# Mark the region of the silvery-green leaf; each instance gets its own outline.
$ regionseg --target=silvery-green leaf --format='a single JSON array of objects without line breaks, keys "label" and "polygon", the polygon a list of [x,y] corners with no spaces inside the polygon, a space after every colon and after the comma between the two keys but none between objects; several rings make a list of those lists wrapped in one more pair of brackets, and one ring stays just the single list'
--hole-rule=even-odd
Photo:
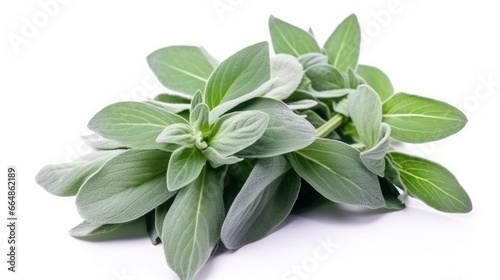
[{"label": "silvery-green leaf", "polygon": [[99,151],[83,156],[72,162],[68,163],[48,165],[42,168],[36,176],[35,179],[38,184],[51,194],[59,196],[72,196],[76,195],[80,188],[88,178],[94,174],[97,171],[108,161],[126,150],[112,150],[110,151]]},{"label": "silvery-green leaf", "polygon": [[327,40],[324,46],[324,49],[329,58],[330,63],[336,68],[341,71],[345,71],[349,68],[356,69],[358,59],[359,58],[361,38],[361,31],[357,17],[353,14],[348,17],[343,21],[339,25]]},{"label": "silvery-green leaf", "polygon": [[107,150],[124,149],[128,148],[127,146],[120,143],[116,141],[107,139],[95,133],[89,135],[81,136],[82,139],[90,146],[95,149],[100,150]]},{"label": "silvery-green leaf", "polygon": [[215,122],[212,128],[212,134],[208,142],[208,145],[216,150],[221,156],[226,157],[232,155],[253,144],[266,132],[266,129],[270,120],[269,115],[264,112],[253,110],[248,110],[241,112],[236,112],[224,115]]},{"label": "silvery-green leaf", "polygon": [[362,141],[368,149],[376,145],[379,141],[381,137],[382,109],[382,104],[378,95],[375,91],[368,86],[364,85],[360,85],[357,90],[349,95],[349,114],[353,122],[356,127]]},{"label": "silvery-green leaf", "polygon": [[384,177],[384,173],[386,168],[385,165],[385,156],[390,149],[390,135],[391,129],[387,124],[383,123],[382,126],[382,137],[380,141],[375,145],[371,148],[360,153],[360,158],[363,163],[370,171],[374,173],[380,177]]},{"label": "silvery-green leaf", "polygon": [[350,115],[349,110],[349,98],[344,98],[339,101],[334,103],[333,104],[333,110],[337,113],[339,113],[347,117],[351,116]]},{"label": "silvery-green leaf", "polygon": [[112,232],[116,230],[122,226],[124,224],[108,224],[94,223],[86,221],[84,221],[78,225],[70,230],[69,232],[71,236],[78,237],[89,237],[108,233]]},{"label": "silvery-green leaf", "polygon": [[360,81],[359,79],[355,73],[352,69],[353,68],[349,68],[347,73],[348,78],[348,82],[349,88],[354,89],[358,89],[356,88],[360,85]]},{"label": "silvery-green leaf", "polygon": [[240,97],[223,103],[219,105],[213,109],[209,112],[209,123],[212,124],[221,116],[235,107],[245,102],[254,98],[262,96],[270,90],[271,90],[273,86],[277,79],[273,79],[266,82],[256,89],[251,92]]},{"label": "silvery-green leaf", "polygon": [[155,226],[156,230],[159,235],[160,239],[161,239],[163,228],[163,224],[166,216],[169,210],[175,199],[176,198],[171,198],[156,208],[155,207],[154,214]]},{"label": "silvery-green leaf", "polygon": [[181,147],[173,152],[168,163],[167,176],[166,181],[168,190],[172,192],[178,190],[183,187],[187,185],[197,178],[206,163],[206,160],[202,153],[198,148],[194,147],[193,148],[187,147]]},{"label": "silvery-green leaf", "polygon": [[207,105],[203,103],[200,103],[192,110],[189,117],[190,117],[190,122],[193,127],[195,127],[205,135],[209,133],[210,129],[209,118],[209,109]]},{"label": "silvery-green leaf", "polygon": [[108,161],[91,177],[86,181],[78,193],[76,199],[77,210],[83,218],[90,222],[110,224],[127,222],[141,217],[174,195],[174,193],[167,190],[165,174],[170,153],[160,150],[141,150],[133,149],[127,150]]},{"label": "silvery-green leaf", "polygon": [[220,231],[224,218],[225,212],[223,198],[223,184],[226,172],[226,168],[221,168],[214,170],[207,165],[203,170],[197,179],[188,186],[179,191],[171,207],[166,216],[163,224],[162,237],[167,262],[172,269],[177,273],[182,280],[193,280],[198,272],[207,261],[220,238]]},{"label": "silvery-green leaf", "polygon": [[340,71],[330,65],[317,65],[319,66],[310,67],[306,72],[305,70],[305,75],[310,79],[312,88],[317,91],[325,91],[338,89],[342,89],[346,88],[346,82],[344,77]]},{"label": "silvery-green leaf", "polygon": [[262,42],[245,48],[239,51],[221,63],[210,76],[205,89],[205,101],[211,110],[222,103],[241,97],[253,91],[264,83],[270,79],[270,62],[268,44],[267,42]]},{"label": "silvery-green leaf", "polygon": [[223,156],[213,148],[209,147],[204,150],[203,149],[203,154],[205,157],[209,162],[212,167],[217,168],[223,165],[229,165],[234,164],[243,160],[244,159],[233,156]]},{"label": "silvery-green leaf", "polygon": [[146,225],[146,229],[152,245],[157,245],[161,243],[161,239],[156,227],[155,214],[154,216],[155,211],[154,210],[145,215]]},{"label": "silvery-green leaf", "polygon": [[283,100],[289,97],[297,88],[302,81],[303,73],[303,68],[296,58],[290,55],[284,54],[279,54],[271,58],[271,79],[276,79],[276,81],[273,85],[272,89],[264,95],[265,97],[274,98],[279,100]]},{"label": "silvery-green leaf", "polygon": [[313,108],[318,105],[318,102],[315,100],[306,100],[308,99],[304,100],[292,102],[287,103],[288,107],[292,110],[302,110],[309,109]]},{"label": "silvery-green leaf", "polygon": [[319,53],[321,52],[319,45],[311,34],[299,28],[272,16],[269,18],[269,26],[273,47],[276,54],[283,53],[298,57],[301,55],[314,52]]},{"label": "silvery-green leaf", "polygon": [[364,65],[358,65],[356,69],[356,74],[360,76],[364,81],[378,93],[383,103],[386,100],[395,93],[391,82],[387,75],[379,69],[375,67]]},{"label": "silvery-green leaf", "polygon": [[398,170],[402,181],[411,195],[421,200],[428,205],[440,211],[454,213],[464,213],[472,211],[472,204],[468,195],[451,172],[439,164],[420,158],[396,152],[389,152],[389,158],[394,165]]},{"label": "silvery-green leaf", "polygon": [[174,144],[182,146],[190,146],[190,147],[194,146],[194,141],[193,130],[191,126],[183,123],[179,123],[177,124],[169,125],[159,134],[156,140],[159,143],[165,143]]},{"label": "silvery-green leaf", "polygon": [[310,88],[309,91],[314,97],[322,99],[338,98],[341,97],[348,95],[356,91],[357,90],[351,89],[340,89],[326,90],[318,91],[313,88]]},{"label": "silvery-green leaf", "polygon": [[190,110],[191,112],[194,111],[195,107],[200,104],[203,103],[203,95],[201,91],[199,89],[194,95],[190,103]]},{"label": "silvery-green leaf", "polygon": [[309,122],[302,117],[296,114],[285,104],[278,100],[261,97],[247,102],[236,109],[239,111],[257,110],[269,114],[269,123],[264,133],[254,144],[238,153],[237,156],[252,158],[267,157],[288,153],[307,146],[313,142],[316,138],[315,129]]},{"label": "silvery-green leaf", "polygon": [[371,172],[364,166],[359,157],[359,151],[345,143],[333,140],[318,138],[314,143],[301,150],[288,154],[288,158],[295,171],[317,191],[326,198],[334,202],[364,206],[371,208],[378,208],[386,206],[378,181],[377,176]]},{"label": "silvery-green leaf", "polygon": [[179,103],[166,103],[154,100],[145,100],[144,103],[161,108],[173,113],[179,113],[184,111],[189,110],[189,104]]},{"label": "silvery-green leaf", "polygon": [[88,127],[95,132],[108,139],[117,141],[131,148],[146,149],[164,149],[169,150],[167,144],[157,143],[156,139],[166,126],[178,123],[189,124],[185,119],[175,114],[164,109],[147,104],[138,102],[120,102],[108,106],[97,113],[89,122]]},{"label": "silvery-green leaf", "polygon": [[299,62],[302,64],[304,71],[307,71],[309,68],[320,65],[328,65],[328,58],[326,55],[319,53],[308,53],[298,57]]},{"label": "silvery-green leaf", "polygon": [[206,51],[194,46],[172,46],[157,50],[147,57],[148,64],[155,75],[164,86],[172,90],[188,94],[192,96],[198,90],[203,90],[210,75],[214,69],[214,67],[209,59],[205,56]]},{"label": "silvery-green leaf", "polygon": [[300,188],[300,177],[293,171],[285,158],[281,156],[260,159],[255,166],[241,190],[236,197],[226,216],[222,227],[221,236],[222,241],[228,249],[238,249],[248,244],[259,240],[266,236],[288,216],[297,198]]},{"label": "silvery-green leaf", "polygon": [[421,143],[439,140],[447,137],[461,130],[467,122],[466,116],[458,109],[446,103],[428,98],[402,93],[397,93],[387,100],[383,106],[383,121],[391,126],[392,130],[391,137],[402,142],[413,143]]},{"label": "silvery-green leaf", "polygon": [[175,93],[163,93],[158,95],[153,98],[153,100],[158,101],[163,103],[176,104],[190,104],[191,102],[192,96],[186,94],[174,92]]}]

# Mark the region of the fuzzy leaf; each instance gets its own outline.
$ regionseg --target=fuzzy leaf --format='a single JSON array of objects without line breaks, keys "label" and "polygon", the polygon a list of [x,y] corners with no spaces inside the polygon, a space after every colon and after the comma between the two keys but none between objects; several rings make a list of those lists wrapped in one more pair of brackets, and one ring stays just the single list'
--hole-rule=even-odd
[{"label": "fuzzy leaf", "polygon": [[375,67],[364,65],[359,65],[356,69],[356,74],[360,76],[367,84],[375,90],[380,97],[382,103],[395,93],[392,84],[390,80],[386,75],[386,74],[379,69]]},{"label": "fuzzy leaf", "polygon": [[382,126],[382,139],[375,145],[371,148],[362,152],[361,152],[360,156],[361,160],[366,167],[368,169],[372,172],[380,177],[384,177],[386,167],[385,164],[385,155],[389,152],[390,148],[390,133],[391,131],[390,126],[384,123]]},{"label": "fuzzy leaf", "polygon": [[375,91],[368,86],[364,85],[360,85],[356,91],[350,94],[348,98],[349,114],[356,128],[363,143],[367,148],[371,148],[377,144],[381,137],[382,109],[382,104],[379,97]]},{"label": "fuzzy leaf", "polygon": [[189,124],[185,119],[164,109],[147,104],[138,102],[120,102],[108,106],[96,114],[89,123],[88,127],[105,138],[117,141],[131,148],[146,149],[161,149],[170,150],[168,145],[156,142],[156,138],[167,126],[178,123]]},{"label": "fuzzy leaf", "polygon": [[442,166],[431,161],[397,152],[389,152],[389,158],[399,172],[400,176],[402,182],[409,192],[409,194],[421,200],[428,205],[440,211],[454,213],[466,213],[472,211],[472,203],[468,195],[451,172]]},{"label": "fuzzy leaf", "polygon": [[226,171],[226,167],[214,170],[207,165],[197,179],[188,186],[179,191],[171,207],[166,216],[163,224],[162,237],[166,258],[169,265],[179,276],[183,280],[192,280],[207,261],[220,238],[220,230],[224,219],[223,184]]},{"label": "fuzzy leaf", "polygon": [[86,180],[102,167],[109,160],[123,152],[125,150],[115,150],[111,151],[99,151],[83,156],[72,162],[68,163],[48,165],[42,168],[36,176],[35,179],[38,184],[51,194],[59,196],[72,196],[76,195],[80,188]]},{"label": "fuzzy leaf", "polygon": [[270,79],[270,63],[268,46],[267,42],[262,42],[245,48],[234,54],[219,65],[211,75],[207,83],[205,91],[205,101],[211,110],[218,105],[230,100],[235,99],[251,92],[263,84]]},{"label": "fuzzy leaf", "polygon": [[364,166],[359,157],[359,151],[345,143],[333,140],[318,138],[314,143],[303,149],[287,155],[295,171],[317,191],[326,198],[334,202],[365,206],[369,208],[378,208],[386,206],[376,175],[372,173]]},{"label": "fuzzy leaf", "polygon": [[283,100],[287,98],[292,94],[293,94],[301,82],[303,75],[303,68],[296,58],[290,55],[284,54],[279,54],[271,58],[271,79],[277,79],[273,86],[271,90],[264,95],[265,97],[274,98],[279,100]]},{"label": "fuzzy leaf", "polygon": [[179,123],[177,124],[169,125],[157,136],[156,142],[161,143],[165,143],[176,144],[182,146],[194,146],[194,140],[193,131],[190,125]]},{"label": "fuzzy leaf", "polygon": [[361,35],[361,31],[357,17],[353,14],[348,17],[337,27],[333,33],[327,40],[325,44],[324,49],[329,58],[330,63],[336,68],[341,71],[345,71],[349,68],[356,69],[360,51]]},{"label": "fuzzy leaf", "polygon": [[203,90],[210,75],[214,69],[214,67],[205,54],[206,52],[199,47],[189,46],[172,46],[157,50],[148,56],[147,59],[149,66],[160,82],[166,87],[172,90],[188,94],[192,96],[198,90]]},{"label": "fuzzy leaf", "polygon": [[70,230],[70,235],[74,236],[75,237],[88,237],[100,235],[108,233],[115,231],[120,228],[123,224],[106,224],[94,223],[86,221],[84,221],[78,225]]},{"label": "fuzzy leaf", "polygon": [[298,57],[303,54],[316,52],[317,53],[321,52],[319,45],[311,34],[299,28],[272,16],[269,18],[269,27],[274,51],[278,54],[283,53]]},{"label": "fuzzy leaf", "polygon": [[217,151],[222,156],[226,157],[234,154],[251,145],[257,141],[265,132],[269,122],[269,117],[266,113],[254,110],[252,111],[236,112],[224,115],[216,122],[212,128],[212,135],[209,140],[208,145]]},{"label": "fuzzy leaf", "polygon": [[290,170],[290,166],[284,157],[279,156],[259,160],[253,169],[238,195],[237,195],[228,212],[221,231],[221,238],[223,242],[228,249],[238,249],[248,244],[259,240],[266,236],[288,216],[297,198],[300,188],[300,177],[292,170]]},{"label": "fuzzy leaf", "polygon": [[195,147],[191,148],[187,147],[181,147],[172,153],[168,164],[167,177],[167,187],[169,191],[175,191],[187,185],[197,178],[204,166],[205,166],[206,160],[201,151]]},{"label": "fuzzy leaf", "polygon": [[77,194],[76,203],[78,211],[85,220],[90,222],[106,224],[122,223],[134,220],[144,215],[174,195],[174,193],[167,190],[165,174],[170,153],[159,150],[137,150],[133,149],[124,152],[108,161],[91,177],[85,183]]},{"label": "fuzzy leaf", "polygon": [[467,122],[466,116],[458,109],[446,103],[428,98],[402,93],[397,93],[385,102],[383,106],[383,121],[391,126],[392,130],[391,137],[402,142],[413,143],[421,143],[439,140],[447,137],[461,130]]},{"label": "fuzzy leaf", "polygon": [[296,114],[284,103],[274,99],[264,98],[256,98],[235,109],[239,111],[256,110],[266,113],[269,117],[269,123],[263,135],[251,146],[237,153],[237,155],[243,157],[251,157],[256,158],[273,156],[288,153],[305,147],[312,143],[316,139],[315,130],[313,126],[308,121]]}]

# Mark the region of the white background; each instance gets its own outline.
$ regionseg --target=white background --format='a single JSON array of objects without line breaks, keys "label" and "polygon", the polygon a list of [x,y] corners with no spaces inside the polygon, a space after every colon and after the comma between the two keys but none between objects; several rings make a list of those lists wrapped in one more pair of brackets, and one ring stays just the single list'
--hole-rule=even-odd
[{"label": "white background", "polygon": [[[498,262],[500,250],[498,160],[498,122],[500,118],[500,43],[497,1],[413,1],[409,0],[345,1],[272,1],[228,0],[178,1],[151,0],[137,1],[65,1],[44,23],[42,1],[3,1],[0,5],[0,24],[1,169],[13,164],[18,167],[19,262],[17,274],[6,273],[6,226],[0,226],[1,275],[7,275],[7,279],[60,279],[135,280],[178,279],[165,263],[161,246],[152,247],[140,225],[131,228],[133,235],[114,241],[90,242],[72,238],[66,231],[80,222],[72,198],[53,197],[34,183],[36,172],[45,164],[65,161],[88,151],[81,143],[79,135],[86,133],[86,123],[99,109],[112,102],[128,99],[135,100],[153,96],[164,89],[152,79],[144,57],[158,48],[175,44],[202,45],[220,61],[246,45],[269,39],[267,21],[270,14],[304,28],[312,27],[319,41],[323,42],[338,23],[351,13],[357,13],[363,31],[364,41],[360,62],[380,67],[390,76],[397,90],[440,99],[461,107],[469,116],[469,124],[459,134],[431,145],[401,147],[406,151],[425,156],[441,163],[453,172],[469,193],[474,203],[474,211],[466,215],[442,214],[412,199],[404,211],[388,213],[350,209],[329,205],[289,218],[279,230],[263,240],[235,252],[224,252],[209,261],[198,279],[417,279],[442,280],[499,279]],[[18,46],[8,38],[22,35],[25,19],[38,25]],[[314,260],[314,252],[329,240],[337,245],[322,261]],[[293,278],[284,276],[293,266],[304,266],[306,274]],[[6,189],[0,191],[0,217],[6,217]],[[218,11],[213,5],[232,5],[230,10]],[[493,85],[485,87],[484,80],[494,81]]]}]

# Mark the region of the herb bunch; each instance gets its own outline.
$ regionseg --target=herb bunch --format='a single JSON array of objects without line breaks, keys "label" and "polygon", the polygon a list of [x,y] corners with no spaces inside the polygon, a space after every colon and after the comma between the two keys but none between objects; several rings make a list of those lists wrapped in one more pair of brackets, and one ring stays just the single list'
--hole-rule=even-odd
[{"label": "herb bunch", "polygon": [[190,46],[173,46],[157,50],[148,56],[147,60],[156,77],[170,92],[142,102],[119,102],[104,108],[91,119],[88,126],[97,134],[84,137],[96,151],[73,162],[44,167],[36,177],[37,183],[53,195],[76,196],[77,209],[84,221],[69,232],[75,236],[92,236],[116,230],[123,224],[145,217],[148,232],[154,245],[162,243],[169,266],[184,280],[193,279],[220,243],[229,249],[237,249],[267,236],[293,211],[317,204],[323,198],[333,202],[373,208],[403,209],[408,195],[415,198],[440,211],[454,213],[464,213],[472,210],[470,198],[453,175],[442,166],[431,161],[395,151],[392,142],[421,143],[440,140],[461,130],[467,122],[465,115],[452,106],[440,101],[405,93],[395,93],[388,77],[379,68],[358,64],[361,34],[356,16],[351,15],[338,26],[321,48],[313,34],[271,16],[269,23],[272,43],[276,55],[270,57],[268,43],[264,42],[244,48],[220,63],[202,48]]}]

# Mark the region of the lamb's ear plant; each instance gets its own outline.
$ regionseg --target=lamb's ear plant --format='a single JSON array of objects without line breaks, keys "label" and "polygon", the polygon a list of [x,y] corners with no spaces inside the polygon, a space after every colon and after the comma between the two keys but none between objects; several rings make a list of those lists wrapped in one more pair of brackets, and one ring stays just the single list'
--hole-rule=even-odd
[{"label": "lamb's ear plant", "polygon": [[84,138],[96,151],[73,162],[43,167],[35,180],[50,193],[61,196],[76,196],[76,206],[84,221],[69,232],[76,237],[97,235],[120,229],[120,225],[145,217],[148,232],[154,245],[162,242],[168,265],[184,280],[193,279],[220,244],[229,249],[237,249],[266,237],[295,209],[320,203],[315,197],[323,197],[332,202],[371,208],[403,209],[409,195],[440,211],[454,213],[466,213],[472,210],[471,200],[451,172],[434,162],[394,150],[393,142],[421,143],[443,139],[461,130],[467,122],[465,115],[452,106],[440,101],[407,93],[395,93],[388,77],[377,67],[358,64],[361,34],[356,16],[351,15],[338,26],[322,47],[311,33],[274,17],[269,22],[272,44],[276,55],[270,56],[268,43],[264,42],[246,47],[219,63],[202,48],[190,46],[176,46],[159,49],[148,56],[147,60],[153,72],[166,89],[165,93],[144,102],[119,102],[104,108],[91,119],[88,126],[95,134]]}]

